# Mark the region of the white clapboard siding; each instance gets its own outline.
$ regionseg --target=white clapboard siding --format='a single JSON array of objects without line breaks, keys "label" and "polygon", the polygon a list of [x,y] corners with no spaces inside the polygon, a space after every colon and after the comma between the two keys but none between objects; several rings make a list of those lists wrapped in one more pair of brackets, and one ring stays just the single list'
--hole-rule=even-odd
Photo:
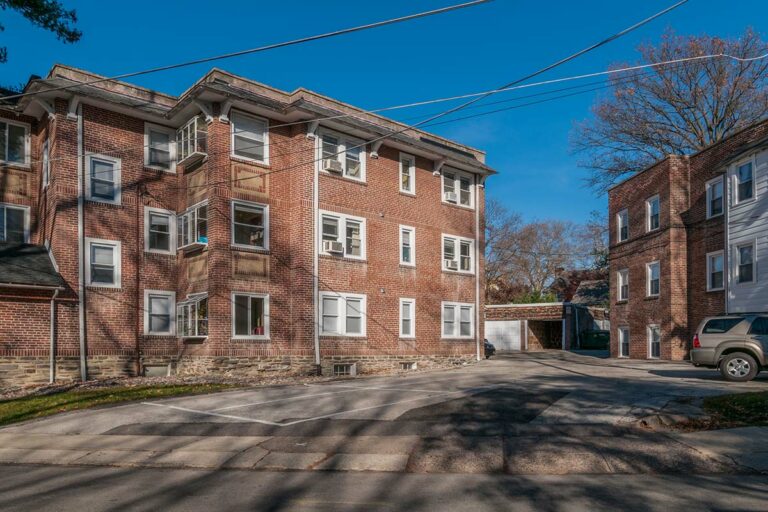
[{"label": "white clapboard siding", "polygon": [[[747,155],[729,168],[728,177],[728,253],[728,312],[755,312],[768,310],[768,149]],[[735,204],[735,174],[737,167],[752,158],[754,172],[755,200],[740,204]],[[753,241],[756,249],[754,274],[756,278],[752,283],[736,283],[736,247]]]}]

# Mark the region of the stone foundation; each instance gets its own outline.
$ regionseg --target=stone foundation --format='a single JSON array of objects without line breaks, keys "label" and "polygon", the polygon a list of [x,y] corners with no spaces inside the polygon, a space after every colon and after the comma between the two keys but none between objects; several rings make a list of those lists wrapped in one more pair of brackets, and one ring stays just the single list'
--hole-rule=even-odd
[{"label": "stone foundation", "polygon": [[[206,375],[216,375],[246,378],[254,378],[277,373],[303,375],[313,374],[316,370],[313,357],[229,357],[207,356],[144,356],[142,360],[142,368],[156,368],[170,366],[170,374],[183,376]],[[332,356],[323,358],[321,365],[323,376],[334,376],[334,364],[356,364],[357,375],[384,373],[402,370],[401,363],[415,363],[417,369],[446,368],[475,362],[475,358],[469,355],[435,356]],[[0,389],[4,388],[49,383],[49,359],[44,356],[0,356]],[[137,369],[136,358],[128,355],[101,355],[88,358],[89,379],[103,379],[135,376]],[[56,357],[56,382],[72,382],[80,379],[80,362],[77,356]]]}]

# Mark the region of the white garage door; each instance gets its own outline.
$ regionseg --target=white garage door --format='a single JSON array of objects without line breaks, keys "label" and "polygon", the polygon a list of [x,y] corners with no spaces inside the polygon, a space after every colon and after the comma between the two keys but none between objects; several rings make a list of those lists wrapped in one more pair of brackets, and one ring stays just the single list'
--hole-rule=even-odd
[{"label": "white garage door", "polygon": [[492,343],[498,351],[506,351],[521,350],[521,321],[495,321],[485,321],[485,334],[487,339]]}]

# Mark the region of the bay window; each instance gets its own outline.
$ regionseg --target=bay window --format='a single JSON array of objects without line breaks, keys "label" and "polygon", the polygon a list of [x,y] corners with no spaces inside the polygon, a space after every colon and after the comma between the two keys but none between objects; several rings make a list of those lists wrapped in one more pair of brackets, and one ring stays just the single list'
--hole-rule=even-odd
[{"label": "bay window", "polygon": [[184,301],[178,303],[176,307],[176,327],[178,335],[183,338],[203,338],[208,336],[208,298],[207,293],[189,295]]},{"label": "bay window", "polygon": [[202,202],[190,208],[184,213],[177,218],[177,228],[178,248],[185,248],[195,246],[205,245],[208,243],[207,230],[207,202]]}]

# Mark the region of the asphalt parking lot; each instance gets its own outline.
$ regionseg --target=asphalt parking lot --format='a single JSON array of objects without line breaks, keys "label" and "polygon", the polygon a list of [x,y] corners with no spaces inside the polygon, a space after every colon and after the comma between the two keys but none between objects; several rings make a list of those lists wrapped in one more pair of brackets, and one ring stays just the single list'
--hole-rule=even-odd
[{"label": "asphalt parking lot", "polygon": [[187,467],[268,470],[326,470],[425,473],[548,474],[676,474],[753,473],[735,462],[711,457],[670,436],[636,429],[637,419],[676,400],[690,400],[713,394],[763,389],[768,385],[765,378],[737,386],[719,379],[718,373],[681,363],[605,360],[558,352],[501,356],[463,368],[383,377],[357,378],[317,384],[248,389],[200,396],[175,398],[69,413],[0,430],[0,462],[183,468]]}]

